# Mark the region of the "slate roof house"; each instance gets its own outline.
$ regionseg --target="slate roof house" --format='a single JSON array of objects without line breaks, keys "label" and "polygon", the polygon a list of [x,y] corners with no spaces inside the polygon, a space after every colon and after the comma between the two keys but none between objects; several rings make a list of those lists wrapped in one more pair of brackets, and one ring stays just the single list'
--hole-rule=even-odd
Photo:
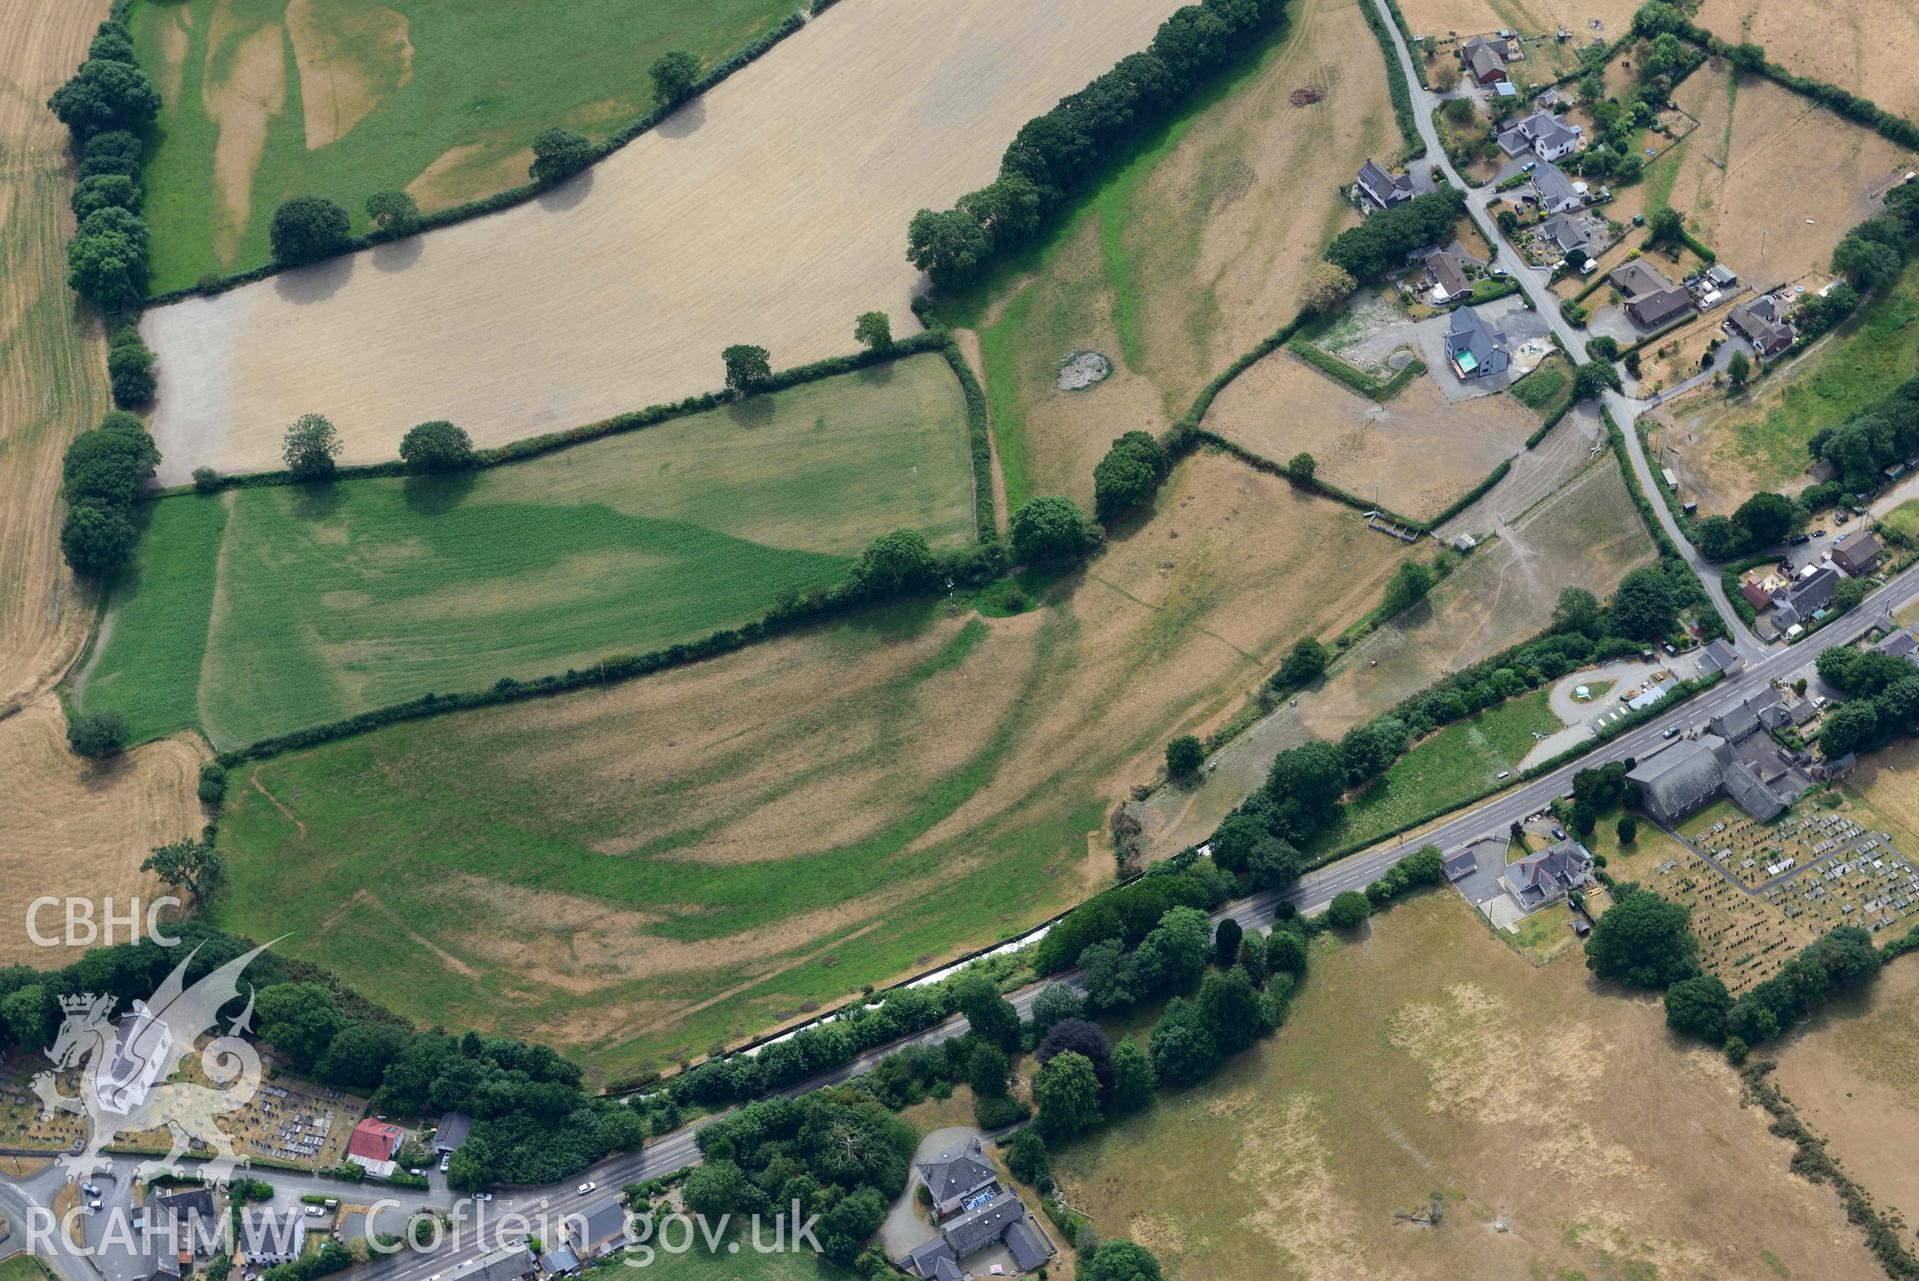
[{"label": "slate roof house", "polygon": [[1705,646],[1702,652],[1700,663],[1702,670],[1711,673],[1736,673],[1744,667],[1744,661],[1730,645],[1722,638],[1716,638]]},{"label": "slate roof house", "polygon": [[1734,744],[1741,742],[1764,729],[1775,728],[1787,720],[1775,689],[1767,687],[1728,707],[1710,719],[1709,726],[1712,732]]},{"label": "slate roof house", "polygon": [[1633,260],[1614,270],[1607,279],[1624,295],[1625,309],[1631,318],[1643,328],[1655,328],[1690,310],[1693,301],[1687,291],[1668,280],[1642,260]]},{"label": "slate roof house", "polygon": [[202,1186],[151,1195],[142,1208],[144,1232],[168,1236],[173,1253],[210,1257],[219,1250],[225,1224],[216,1209],[213,1188]]},{"label": "slate roof house", "polygon": [[1901,628],[1891,633],[1874,645],[1874,651],[1892,657],[1905,659],[1909,663],[1919,667],[1919,637],[1915,637],[1911,631]]},{"label": "slate roof house", "polygon": [[616,1199],[602,1202],[581,1212],[567,1216],[564,1227],[567,1242],[577,1256],[585,1261],[600,1258],[615,1251],[627,1243],[630,1231],[626,1208]]},{"label": "slate roof house", "polygon": [[1582,132],[1578,126],[1569,126],[1551,112],[1539,110],[1500,133],[1497,140],[1500,147],[1509,157],[1530,151],[1542,161],[1555,161],[1575,151]]},{"label": "slate roof house", "polygon": [[1507,868],[1504,878],[1506,888],[1523,909],[1529,911],[1557,902],[1591,882],[1595,862],[1589,852],[1576,840],[1566,840],[1521,859]]},{"label": "slate roof house", "polygon": [[1470,295],[1471,287],[1456,256],[1450,252],[1441,250],[1428,256],[1425,265],[1434,282],[1434,300],[1442,304]]},{"label": "slate roof house", "polygon": [[1465,71],[1481,86],[1510,80],[1505,57],[1505,42],[1482,35],[1476,35],[1466,40],[1460,47],[1460,54]]},{"label": "slate roof house", "polygon": [[1750,301],[1734,304],[1728,315],[1728,324],[1747,340],[1762,359],[1770,359],[1787,350],[1793,342],[1793,330],[1779,318],[1777,305],[1769,294]]},{"label": "slate roof house", "polygon": [[472,1117],[460,1112],[447,1112],[442,1115],[435,1131],[434,1146],[436,1153],[443,1156],[457,1152],[467,1139],[472,1126]]},{"label": "slate roof house", "polygon": [[966,1259],[992,1246],[1003,1244],[1019,1272],[1032,1271],[1054,1254],[1050,1240],[1033,1220],[1017,1194],[1000,1186],[995,1168],[984,1155],[979,1138],[974,1137],[928,1161],[917,1163],[915,1173],[928,1189],[939,1234],[908,1252],[898,1264],[911,1274],[934,1281],[964,1281],[973,1274],[965,1268]]},{"label": "slate roof house", "polygon": [[1547,214],[1556,214],[1583,207],[1586,199],[1575,187],[1572,180],[1555,165],[1549,162],[1542,162],[1534,170],[1531,176],[1533,189],[1540,208]]},{"label": "slate roof house", "polygon": [[1839,571],[1830,565],[1821,565],[1811,573],[1801,578],[1784,592],[1775,596],[1771,620],[1780,631],[1812,621],[1816,613],[1830,605],[1841,577]]},{"label": "slate roof house", "polygon": [[1562,212],[1554,215],[1541,225],[1539,231],[1541,237],[1556,246],[1563,254],[1577,248],[1591,255],[1591,236],[1583,221],[1569,213]]},{"label": "slate roof house", "polygon": [[1503,374],[1509,369],[1510,359],[1505,334],[1493,329],[1472,307],[1461,307],[1453,312],[1445,340],[1447,356],[1457,374],[1462,380]]},{"label": "slate roof house", "polygon": [[1856,576],[1869,572],[1877,563],[1883,551],[1883,546],[1875,535],[1868,529],[1857,529],[1837,541],[1830,550],[1833,562],[1850,576]]},{"label": "slate roof house", "polygon": [[1410,177],[1404,174],[1391,175],[1369,157],[1358,171],[1356,184],[1365,197],[1379,209],[1389,209],[1412,199],[1415,195]]},{"label": "slate roof house", "polygon": [[506,1245],[475,1258],[464,1261],[440,1276],[449,1281],[517,1281],[538,1275],[539,1264],[529,1247],[524,1242],[516,1245]]},{"label": "slate roof house", "polygon": [[296,1205],[282,1210],[262,1205],[252,1205],[241,1209],[236,1247],[245,1254],[247,1263],[253,1267],[261,1264],[276,1265],[298,1259],[304,1251],[306,1238],[306,1219],[302,1207]]}]

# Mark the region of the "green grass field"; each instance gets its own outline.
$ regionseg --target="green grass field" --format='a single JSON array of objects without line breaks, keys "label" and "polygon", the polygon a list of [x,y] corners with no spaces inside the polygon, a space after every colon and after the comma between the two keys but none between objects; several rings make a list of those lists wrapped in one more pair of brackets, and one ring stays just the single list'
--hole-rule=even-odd
[{"label": "green grass field", "polygon": [[1919,499],[1905,501],[1881,518],[1881,522],[1911,542],[1919,543]]},{"label": "green grass field", "polygon": [[1709,416],[1713,432],[1730,435],[1730,447],[1767,480],[1785,483],[1804,474],[1808,463],[1806,444],[1820,429],[1835,426],[1891,393],[1919,364],[1919,261],[1913,262],[1893,287],[1869,303],[1855,319],[1817,353],[1776,377],[1761,381],[1753,394],[1757,404],[1729,403],[1723,411]]},{"label": "green grass field", "polygon": [[[44,1266],[33,1256],[21,1252],[0,1262],[0,1281],[46,1281],[48,1274]],[[688,1272],[688,1279],[694,1278],[697,1274]]]},{"label": "green grass field", "polygon": [[899,527],[919,528],[938,547],[962,546],[972,534],[971,478],[962,396],[944,360],[929,353],[452,480],[356,480],[329,487],[269,487],[159,501],[131,572],[115,587],[97,658],[79,685],[84,710],[120,710],[141,740],[198,723],[223,748],[425,694],[482,688],[505,676],[527,680],[620,653],[640,653],[759,617],[780,595],[835,583],[872,537]]},{"label": "green grass field", "polygon": [[1543,419],[1569,395],[1571,388],[1570,363],[1558,355],[1541,363],[1538,367],[1512,384],[1509,390],[1513,396]]},{"label": "green grass field", "polygon": [[[652,108],[648,65],[668,48],[689,49],[711,65],[800,7],[795,0],[572,0],[560,7],[535,4],[467,4],[454,0],[327,0],[310,8],[296,0],[139,0],[132,17],[139,58],[165,99],[145,173],[146,215],[153,229],[152,288],[158,292],[189,285],[203,273],[236,271],[267,260],[267,225],[278,202],[294,194],[322,195],[343,204],[364,231],[364,200],[374,191],[404,188],[453,149],[464,149],[439,166],[429,207],[458,203],[526,180],[511,161],[542,128],[561,124],[600,140]],[[244,135],[264,127],[264,138],[251,156]],[[302,83],[300,60],[314,68],[316,84]],[[324,48],[306,33],[324,23]],[[246,101],[280,106],[264,114]]]},{"label": "green grass field", "polygon": [[1550,709],[1545,689],[1527,693],[1445,728],[1418,743],[1366,792],[1345,805],[1339,820],[1320,835],[1313,848],[1329,850],[1380,837],[1428,813],[1464,801],[1493,785],[1501,771],[1515,771],[1534,744],[1533,732],[1553,732],[1562,724]]}]

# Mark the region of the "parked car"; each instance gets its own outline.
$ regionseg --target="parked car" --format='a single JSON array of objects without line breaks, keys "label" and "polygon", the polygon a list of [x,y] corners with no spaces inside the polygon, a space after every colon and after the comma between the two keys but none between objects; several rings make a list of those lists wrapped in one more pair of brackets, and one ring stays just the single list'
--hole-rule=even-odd
[{"label": "parked car", "polygon": [[325,1211],[321,1206],[315,1205],[309,1205],[305,1207],[305,1214],[310,1217],[324,1217]]},{"label": "parked car", "polygon": [[1790,536],[1787,541],[1789,545],[1802,545],[1809,542],[1811,536],[1806,533],[1802,532]]},{"label": "parked car", "polygon": [[451,1154],[444,1155],[439,1163],[438,1169],[442,1173],[446,1173],[450,1166]]},{"label": "parked car", "polygon": [[1826,529],[1822,528],[1818,528],[1812,531],[1812,537],[1825,537],[1827,533]]},{"label": "parked car", "polygon": [[1556,825],[1551,828],[1554,840],[1564,840],[1566,837],[1566,833],[1562,827]]},{"label": "parked car", "polygon": [[96,1184],[89,1182],[80,1184],[82,1193],[89,1197],[99,1197],[102,1195],[101,1190]]}]

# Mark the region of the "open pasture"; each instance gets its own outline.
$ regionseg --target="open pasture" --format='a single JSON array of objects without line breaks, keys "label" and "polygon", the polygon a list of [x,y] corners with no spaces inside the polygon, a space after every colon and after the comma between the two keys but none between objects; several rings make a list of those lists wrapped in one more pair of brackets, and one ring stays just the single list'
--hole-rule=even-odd
[{"label": "open pasture", "polygon": [[[1791,1145],[1768,1134],[1765,1112],[1741,1106],[1734,1071],[1710,1050],[1680,1046],[1666,1031],[1658,1001],[1595,988],[1574,956],[1536,968],[1501,944],[1454,893],[1427,894],[1370,921],[1359,942],[1320,941],[1287,1025],[1191,1091],[1162,1093],[1151,1112],[1102,1129],[1052,1156],[1066,1199],[1107,1238],[1132,1237],[1158,1252],[1169,1274],[1193,1281],[1269,1276],[1288,1281],[1325,1281],[1360,1276],[1412,1281],[1650,1278],[1672,1281],[1778,1276],[1856,1279],[1882,1275],[1831,1191],[1790,1173]],[[1396,1213],[1427,1213],[1437,1199],[1443,1222],[1437,1230],[1396,1221]]]},{"label": "open pasture", "polygon": [[1418,520],[1437,515],[1523,446],[1540,419],[1505,393],[1453,404],[1435,385],[1430,374],[1414,377],[1399,394],[1383,405],[1358,395],[1284,348],[1263,359],[1226,386],[1208,409],[1206,428],[1266,459],[1282,464],[1300,450],[1310,452],[1318,464],[1318,475],[1347,490]]},{"label": "open pasture", "polygon": [[[391,459],[406,428],[445,417],[491,445],[719,387],[724,346],[757,343],[783,368],[851,350],[854,316],[882,308],[899,334],[915,326],[907,303],[920,279],[903,256],[907,223],[919,207],[942,207],[993,177],[1002,151],[1020,125],[1148,41],[1174,0],[1068,0],[1040,7],[1014,0],[847,2],[617,153],[530,204],[146,315],[142,325],[167,377],[152,424],[164,455],[162,480],[180,482],[199,464],[233,472],[278,467],[282,429],[302,412],[326,412],[342,432],[345,462]],[[627,78],[639,84],[644,64],[628,64]]]},{"label": "open pasture", "polygon": [[[1012,506],[1035,493],[1091,494],[1093,467],[1119,433],[1135,428],[1158,432],[1187,409],[1199,388],[1222,368],[1296,315],[1298,287],[1329,239],[1358,218],[1339,193],[1369,155],[1389,163],[1401,147],[1387,95],[1384,64],[1354,0],[1300,0],[1287,8],[1287,25],[1266,47],[1212,87],[1198,106],[1150,136],[1045,247],[942,309],[956,325],[978,329],[996,440]],[[1113,361],[1113,376],[1083,391],[1063,391],[1056,384],[1058,363],[1071,352],[1091,349]],[[1311,86],[1324,98],[1303,108],[1290,105],[1292,92]]]},{"label": "open pasture", "polygon": [[1835,4],[1812,4],[1805,0],[1703,0],[1692,21],[1730,43],[1756,42],[1765,48],[1769,59],[1796,74],[1822,80],[1869,99],[1888,110],[1919,120],[1919,82],[1911,72],[1919,51],[1919,13],[1897,0],[1842,0]]},{"label": "open pasture", "polygon": [[[1351,513],[1215,454],[1183,461],[1148,520],[1083,570],[1050,584],[1026,583],[1030,609],[982,618],[960,603],[892,608],[609,689],[400,725],[236,771],[220,842],[233,861],[233,888],[216,909],[223,925],[268,936],[292,929],[289,945],[413,1018],[527,1034],[563,1047],[604,1075],[637,1071],[755,1033],[855,991],[1013,932],[1111,879],[1106,818],[1130,785],[1152,779],[1170,736],[1206,730],[1231,713],[1298,636],[1338,631],[1373,601],[1401,553]],[[1292,584],[1338,581],[1341,593],[1299,594]]]},{"label": "open pasture", "polygon": [[1919,358],[1919,262],[1909,266],[1895,286],[1870,301],[1855,318],[1803,356],[1736,399],[1709,392],[1684,399],[1655,415],[1657,444],[1674,448],[1688,496],[1697,496],[1702,514],[1729,514],[1754,491],[1779,489],[1791,493],[1809,483],[1807,443],[1818,430],[1836,425],[1882,398],[1910,376]]},{"label": "open pasture", "polygon": [[99,657],[81,679],[84,708],[122,710],[141,737],[200,723],[219,746],[229,747],[435,691],[479,689],[507,676],[527,680],[616,654],[643,652],[762,616],[779,595],[833,584],[874,537],[900,527],[918,528],[936,548],[963,546],[973,535],[972,481],[962,394],[942,357],[923,354],[468,475],[436,479],[367,479],[316,487],[277,486],[162,499],[132,570],[116,590]]},{"label": "open pasture", "polygon": [[636,6],[613,0],[575,0],[559,10],[539,5],[474,6],[445,0],[143,0],[131,10],[138,56],[164,97],[144,177],[153,232],[152,275],[156,293],[188,286],[204,273],[227,274],[269,260],[268,224],[276,204],[292,194],[322,195],[348,208],[358,232],[368,229],[363,203],[374,191],[411,189],[429,211],[524,183],[533,135],[556,124],[600,140],[653,107],[646,69],[666,49],[688,49],[710,66],[799,7],[791,0],[668,0]]}]

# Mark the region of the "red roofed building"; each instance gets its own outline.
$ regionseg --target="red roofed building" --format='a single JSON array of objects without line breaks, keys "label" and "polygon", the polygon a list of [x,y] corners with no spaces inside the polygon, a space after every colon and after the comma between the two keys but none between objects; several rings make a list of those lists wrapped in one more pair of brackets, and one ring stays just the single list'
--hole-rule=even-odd
[{"label": "red roofed building", "polygon": [[395,1168],[395,1160],[404,1139],[404,1132],[399,1126],[369,1118],[359,1122],[351,1135],[347,1151],[347,1159],[363,1167],[371,1174],[383,1178],[391,1175]]}]

